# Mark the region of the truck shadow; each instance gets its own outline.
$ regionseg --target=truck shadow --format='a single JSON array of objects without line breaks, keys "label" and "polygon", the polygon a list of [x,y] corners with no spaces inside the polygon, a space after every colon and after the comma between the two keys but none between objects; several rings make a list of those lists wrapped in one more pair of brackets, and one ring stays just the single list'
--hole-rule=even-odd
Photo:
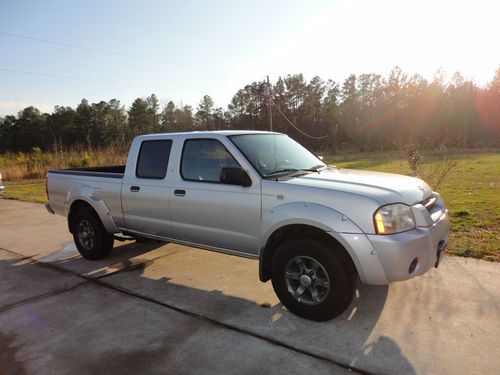
[{"label": "truck shadow", "polygon": [[[300,318],[288,312],[275,296],[270,283],[259,283],[256,261],[219,254],[172,244],[159,243],[152,244],[126,243],[116,247],[109,258],[98,261],[89,261],[82,258],[74,251],[67,251],[71,244],[65,244],[59,251],[42,258],[41,261],[73,273],[99,279],[99,283],[126,293],[175,310],[181,313],[210,321],[215,324],[260,337],[275,343],[288,346],[350,366],[372,372],[389,373],[414,373],[413,367],[403,355],[397,343],[385,336],[379,336],[374,340],[370,337],[382,313],[388,293],[388,286],[375,287],[359,285],[352,303],[345,312],[335,319],[327,322],[317,323]],[[142,324],[138,316],[136,324]]]},{"label": "truck shadow", "polygon": [[[55,265],[62,269],[88,277],[96,278],[134,266],[134,259],[150,252],[167,244],[164,242],[152,243],[122,242],[115,241],[115,248],[107,258],[99,260],[90,261],[80,256],[73,241],[63,243],[59,250],[42,257],[35,257],[39,262]],[[138,262],[144,263],[144,258]]]},{"label": "truck shadow", "polygon": [[23,375],[27,374],[26,368],[24,366],[23,362],[16,357],[16,354],[21,350],[22,346],[17,344],[15,339],[15,335],[9,334],[4,334],[0,331],[0,366],[3,374],[10,374]]}]

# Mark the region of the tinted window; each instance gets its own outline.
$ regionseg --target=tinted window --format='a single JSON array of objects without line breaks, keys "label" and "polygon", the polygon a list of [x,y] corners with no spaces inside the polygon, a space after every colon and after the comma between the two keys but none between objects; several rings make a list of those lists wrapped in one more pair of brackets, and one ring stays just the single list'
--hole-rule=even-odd
[{"label": "tinted window", "polygon": [[237,167],[239,166],[232,156],[220,142],[216,140],[200,139],[193,139],[185,141],[183,152],[181,169],[181,173],[184,179],[209,182],[219,182],[221,168],[226,167]]},{"label": "tinted window", "polygon": [[172,140],[159,140],[157,141],[144,141],[141,145],[137,165],[136,174],[138,178],[163,179],[166,175],[167,167],[172,144]]}]

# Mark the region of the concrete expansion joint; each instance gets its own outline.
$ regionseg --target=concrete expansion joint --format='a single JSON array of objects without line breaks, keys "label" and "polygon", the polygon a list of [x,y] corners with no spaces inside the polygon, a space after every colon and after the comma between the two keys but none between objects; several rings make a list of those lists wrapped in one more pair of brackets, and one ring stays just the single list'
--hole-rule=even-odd
[{"label": "concrete expansion joint", "polygon": [[62,294],[66,292],[70,291],[88,283],[87,281],[82,281],[82,282],[67,288],[60,289],[42,294],[37,296],[31,297],[24,300],[19,301],[13,304],[5,306],[0,308],[0,313],[6,312],[6,311],[17,307],[44,299]]}]

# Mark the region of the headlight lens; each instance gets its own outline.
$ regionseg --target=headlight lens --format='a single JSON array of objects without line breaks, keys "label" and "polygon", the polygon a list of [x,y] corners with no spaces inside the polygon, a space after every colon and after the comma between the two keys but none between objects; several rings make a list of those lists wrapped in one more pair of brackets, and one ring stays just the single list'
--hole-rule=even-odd
[{"label": "headlight lens", "polygon": [[393,204],[380,207],[374,214],[374,224],[376,233],[381,234],[390,234],[403,232],[415,228],[415,219],[410,207],[401,203]]}]

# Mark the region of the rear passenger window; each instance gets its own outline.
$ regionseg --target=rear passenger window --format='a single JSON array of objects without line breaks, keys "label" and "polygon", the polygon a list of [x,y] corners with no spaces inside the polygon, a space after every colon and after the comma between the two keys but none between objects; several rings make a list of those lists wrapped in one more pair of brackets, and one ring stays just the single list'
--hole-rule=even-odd
[{"label": "rear passenger window", "polygon": [[182,158],[181,173],[182,177],[186,180],[190,180],[208,182],[219,182],[221,168],[226,167],[238,167],[239,165],[228,151],[219,141],[211,139],[193,139],[185,141]]},{"label": "rear passenger window", "polygon": [[167,170],[169,157],[172,144],[172,140],[155,140],[153,141],[146,141],[142,142],[139,153],[136,171],[136,175],[138,178],[159,179],[165,178]]}]

